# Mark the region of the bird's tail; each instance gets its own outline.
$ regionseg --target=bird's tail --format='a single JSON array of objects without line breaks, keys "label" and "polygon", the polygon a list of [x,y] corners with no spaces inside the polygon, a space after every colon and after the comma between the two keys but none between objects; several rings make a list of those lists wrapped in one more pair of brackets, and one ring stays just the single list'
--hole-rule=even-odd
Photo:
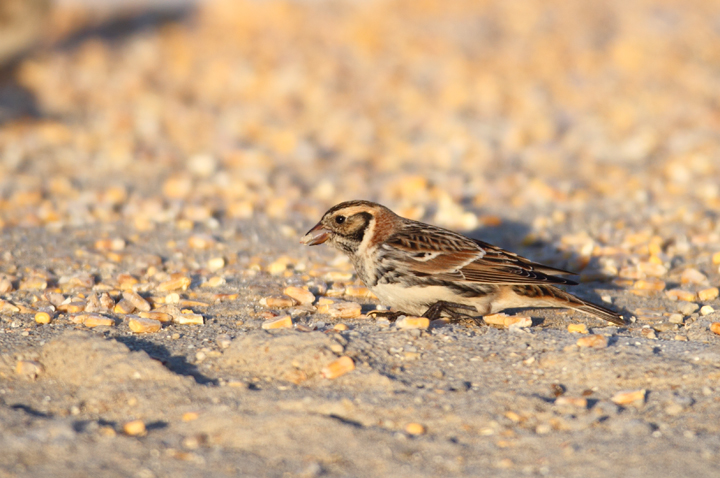
[{"label": "bird's tail", "polygon": [[577,297],[558,288],[550,285],[533,285],[523,287],[525,293],[521,293],[516,288],[515,292],[527,296],[531,296],[539,302],[541,301],[552,307],[565,307],[580,311],[592,316],[621,326],[625,325],[623,317],[619,314],[607,308]]}]

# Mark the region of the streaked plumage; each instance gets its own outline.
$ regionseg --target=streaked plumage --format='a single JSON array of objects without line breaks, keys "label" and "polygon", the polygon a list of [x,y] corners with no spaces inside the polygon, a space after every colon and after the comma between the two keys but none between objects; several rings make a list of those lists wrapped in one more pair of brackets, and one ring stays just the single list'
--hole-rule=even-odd
[{"label": "streaked plumage", "polygon": [[576,285],[576,282],[557,276],[573,273],[540,264],[481,241],[475,240],[442,228],[403,218],[381,205],[367,201],[347,201],[339,204],[327,211],[319,223],[301,239],[306,245],[315,245],[327,242],[349,256],[360,278],[385,305],[409,314],[422,315],[433,305],[442,301],[461,306],[470,306],[480,315],[495,313],[508,308],[535,307],[568,307],[620,325],[624,324],[622,317],[613,311],[574,296],[557,288],[553,284]]}]

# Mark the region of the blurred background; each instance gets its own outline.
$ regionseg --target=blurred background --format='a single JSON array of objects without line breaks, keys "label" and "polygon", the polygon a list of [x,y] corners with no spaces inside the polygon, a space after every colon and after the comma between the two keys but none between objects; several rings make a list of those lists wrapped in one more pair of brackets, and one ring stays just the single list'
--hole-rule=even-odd
[{"label": "blurred background", "polygon": [[692,227],[699,242],[718,238],[716,211],[720,210],[720,6],[716,0],[472,0],[394,0],[342,1],[220,0],[212,1],[0,0],[0,227],[81,225],[121,221],[140,231],[166,224],[187,228],[219,221],[267,216],[274,219],[316,220],[328,207],[341,200],[361,198],[382,202],[404,215],[467,231],[512,220],[525,222],[536,232],[575,221],[574,217],[601,217],[609,234],[631,223],[633,230]]}]

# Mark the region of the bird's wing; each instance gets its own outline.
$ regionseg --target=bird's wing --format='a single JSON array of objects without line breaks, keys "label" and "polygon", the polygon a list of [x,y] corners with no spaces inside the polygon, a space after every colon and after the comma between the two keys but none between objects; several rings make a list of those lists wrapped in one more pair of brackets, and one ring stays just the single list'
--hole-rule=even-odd
[{"label": "bird's wing", "polygon": [[443,280],[479,283],[534,284],[576,284],[576,282],[550,275],[545,272],[570,273],[535,263],[515,254],[492,245],[473,240],[447,230],[424,225],[408,226],[386,240],[383,244],[385,260],[391,260],[407,273]]}]

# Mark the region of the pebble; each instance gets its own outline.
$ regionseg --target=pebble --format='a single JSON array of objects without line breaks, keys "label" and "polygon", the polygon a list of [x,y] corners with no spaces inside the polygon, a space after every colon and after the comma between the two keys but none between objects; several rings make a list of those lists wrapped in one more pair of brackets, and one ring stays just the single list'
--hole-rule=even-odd
[{"label": "pebble", "polygon": [[93,328],[99,326],[115,326],[115,320],[102,316],[98,314],[82,314],[82,324],[89,328]]},{"label": "pebble", "polygon": [[693,313],[699,309],[700,307],[698,304],[694,303],[683,303],[678,305],[677,310],[681,313],[685,315],[689,315]]},{"label": "pebble", "polygon": [[181,290],[185,291],[189,287],[191,283],[191,279],[185,275],[180,277],[174,278],[164,282],[158,285],[157,290],[164,292],[168,292],[177,290]]},{"label": "pebble", "polygon": [[343,323],[338,323],[333,326],[333,330],[340,331],[346,331],[349,329],[347,325]]},{"label": "pebble", "polygon": [[674,313],[669,316],[668,320],[670,323],[677,324],[682,324],[684,320],[683,321],[684,318],[682,314],[676,313]]},{"label": "pebble", "polygon": [[22,360],[17,362],[15,369],[16,374],[27,377],[33,379],[40,375],[40,374],[44,372],[44,367],[39,362],[32,360]]},{"label": "pebble", "polygon": [[716,287],[712,287],[698,291],[698,296],[699,300],[704,301],[710,301],[716,299],[720,294],[720,290]]},{"label": "pebble", "polygon": [[700,308],[700,315],[702,316],[706,316],[711,314],[715,312],[714,308],[713,307],[709,305],[706,305]]},{"label": "pebble", "polygon": [[131,317],[128,322],[129,327],[131,331],[137,334],[154,333],[159,331],[162,326],[161,322],[156,320],[139,317]]},{"label": "pebble", "polygon": [[709,329],[714,333],[720,335],[720,322],[714,322],[710,324]]},{"label": "pebble", "polygon": [[569,324],[567,330],[568,328],[568,332],[572,333],[576,333],[587,334],[588,330],[586,324]]},{"label": "pebble", "polygon": [[196,420],[199,418],[199,414],[200,413],[192,411],[194,412],[186,412],[182,415],[181,419],[183,422],[187,422]]},{"label": "pebble", "polygon": [[265,321],[262,325],[263,330],[264,329],[292,328],[293,325],[291,317],[289,315],[285,315],[274,319]]},{"label": "pebble", "polygon": [[268,297],[264,297],[259,301],[260,305],[270,308],[276,308],[276,309],[292,307],[296,304],[295,300],[293,298],[285,296],[272,296]]},{"label": "pebble", "polygon": [[135,420],[127,422],[123,425],[123,431],[126,435],[131,436],[144,436],[147,432],[145,424],[142,420]]},{"label": "pebble", "polygon": [[340,284],[334,283],[333,283],[331,287],[327,290],[325,295],[328,297],[341,297],[346,294],[345,293],[346,287]]},{"label": "pebble", "polygon": [[197,234],[191,236],[188,240],[188,245],[193,249],[203,250],[212,248],[216,244],[216,240],[211,236],[207,234]]},{"label": "pebble", "polygon": [[606,337],[602,335],[595,334],[581,337],[577,340],[576,345],[580,347],[600,349],[608,347],[608,341]]},{"label": "pebble", "polygon": [[52,318],[50,314],[47,312],[38,312],[37,314],[36,312],[34,319],[36,323],[41,324],[46,324],[50,323]]},{"label": "pebble", "polygon": [[283,294],[295,300],[298,304],[305,305],[310,305],[314,302],[316,298],[314,294],[308,290],[303,288],[290,286],[283,289]]},{"label": "pebble", "polygon": [[43,290],[47,288],[47,282],[44,278],[36,277],[29,277],[21,282],[19,288],[21,290]]},{"label": "pebble", "polygon": [[691,302],[697,299],[697,295],[692,292],[679,289],[670,289],[665,292],[666,296],[671,300],[678,301],[686,301]]},{"label": "pebble", "polygon": [[649,327],[641,329],[641,335],[646,338],[652,340],[656,340],[657,336],[654,329]]},{"label": "pebble", "polygon": [[128,290],[123,292],[123,299],[127,301],[133,305],[136,309],[140,311],[147,312],[151,310],[151,307],[148,301],[135,292],[130,290]]},{"label": "pebble", "polygon": [[217,336],[215,340],[217,345],[222,349],[226,349],[231,345],[232,341],[229,335],[225,334],[221,334]]},{"label": "pebble", "polygon": [[355,318],[360,316],[362,312],[360,304],[353,302],[339,302],[335,303],[318,305],[317,312],[323,314],[327,314],[336,319],[340,319]]},{"label": "pebble", "polygon": [[408,423],[405,428],[406,433],[409,435],[415,436],[422,435],[426,433],[426,429],[422,424],[414,422],[410,423]]},{"label": "pebble", "polygon": [[682,284],[689,284],[698,285],[707,284],[708,280],[707,276],[698,270],[694,268],[690,268],[683,271],[680,278]]},{"label": "pebble", "polygon": [[204,319],[203,315],[194,313],[184,313],[177,315],[173,316],[173,323],[180,325],[204,325]]},{"label": "pebble", "polygon": [[8,279],[4,278],[5,279],[0,279],[0,294],[3,294],[11,292],[13,290],[13,286],[12,282]]},{"label": "pebble", "polygon": [[616,393],[611,399],[612,402],[618,405],[641,405],[645,402],[646,392],[645,388],[640,390],[622,392]]},{"label": "pebble", "polygon": [[712,257],[712,263],[715,265],[720,265],[720,251],[715,253],[714,253]]},{"label": "pebble", "polygon": [[321,372],[321,376],[327,379],[334,379],[354,370],[355,366],[353,359],[347,356],[343,356],[322,368]]}]

